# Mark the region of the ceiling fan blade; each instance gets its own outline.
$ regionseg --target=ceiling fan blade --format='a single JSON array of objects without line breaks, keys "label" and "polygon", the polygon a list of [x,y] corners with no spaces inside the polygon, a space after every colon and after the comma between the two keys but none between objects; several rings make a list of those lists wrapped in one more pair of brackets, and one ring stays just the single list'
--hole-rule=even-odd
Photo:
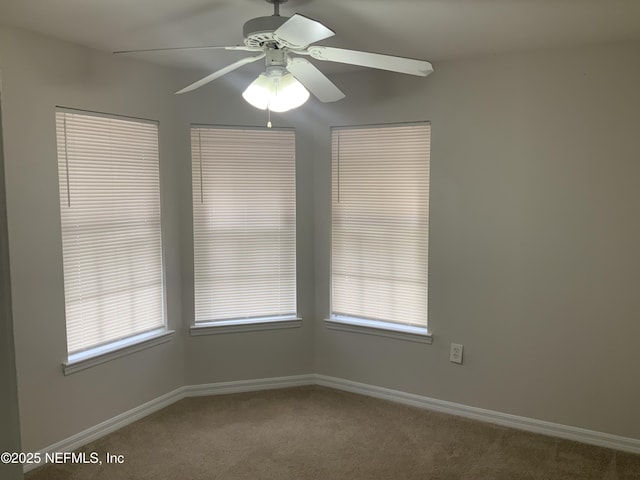
[{"label": "ceiling fan blade", "polygon": [[192,91],[224,75],[245,65],[266,57],[264,53],[257,56],[244,58],[225,67],[199,80],[174,93],[176,94],[180,94]]},{"label": "ceiling fan blade", "polygon": [[289,47],[298,48],[304,48],[311,44],[335,35],[336,33],[319,22],[299,14],[295,14],[287,20],[287,21],[274,31],[274,38]]},{"label": "ceiling fan blade", "polygon": [[192,50],[201,50],[218,49],[229,50],[252,51],[260,51],[262,48],[254,47],[250,47],[243,45],[239,45],[235,46],[191,46],[185,47],[163,48],[145,49],[116,51],[112,53],[117,55],[124,54],[155,52],[173,51]]},{"label": "ceiling fan blade", "polygon": [[429,62],[425,61],[366,52],[319,46],[313,46],[308,48],[308,53],[314,58],[319,60],[336,62],[361,66],[402,73],[419,76],[426,76],[433,72],[433,67]]},{"label": "ceiling fan blade", "polygon": [[287,68],[300,83],[305,87],[316,97],[322,102],[333,102],[344,98],[345,94],[319,70],[310,62],[303,58],[291,58],[287,64]]}]

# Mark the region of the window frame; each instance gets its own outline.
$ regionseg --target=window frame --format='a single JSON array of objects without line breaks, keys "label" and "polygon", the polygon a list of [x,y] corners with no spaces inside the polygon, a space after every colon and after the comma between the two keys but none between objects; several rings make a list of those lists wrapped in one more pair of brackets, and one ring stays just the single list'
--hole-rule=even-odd
[{"label": "window frame", "polygon": [[295,297],[296,313],[289,315],[253,317],[249,318],[236,318],[220,320],[196,321],[195,306],[196,299],[195,258],[195,238],[194,203],[195,193],[193,189],[194,180],[193,176],[194,162],[193,142],[190,140],[191,180],[192,231],[193,265],[193,315],[189,328],[191,336],[201,336],[219,334],[237,333],[298,328],[302,326],[302,319],[299,314],[298,267],[297,240],[297,217],[298,213],[297,204],[298,191],[297,186],[297,137],[295,128],[287,127],[280,127],[268,128],[260,126],[208,124],[192,123],[189,130],[190,139],[194,129],[235,130],[258,131],[266,132],[273,131],[285,131],[292,132],[294,136],[294,145],[293,149],[294,161],[294,172],[293,176],[295,219],[294,233],[296,239],[294,243],[296,292]]},{"label": "window frame", "polygon": [[[330,130],[330,163],[329,167],[330,189],[329,244],[329,276],[328,280],[329,292],[329,316],[324,320],[328,329],[339,331],[371,335],[425,344],[430,344],[434,341],[428,323],[424,326],[418,326],[333,313],[333,217],[334,213],[333,202],[333,170],[334,166],[333,149],[334,132],[338,130],[355,130],[418,125],[429,127],[429,134],[428,171],[431,171],[431,121],[417,121],[415,122],[402,122],[375,124],[332,126]],[[430,203],[427,205],[427,237],[430,234],[429,223],[429,215]],[[429,189],[426,201],[430,201],[430,175],[429,177]],[[429,256],[427,247],[427,266]],[[428,297],[428,283],[427,285],[427,299]]]},{"label": "window frame", "polygon": [[[165,240],[163,216],[164,211],[161,184],[160,122],[156,120],[117,114],[57,106],[54,109],[54,117],[57,126],[57,117],[59,113],[127,121],[155,125],[157,134],[158,192],[160,251],[161,310],[162,322],[158,327],[121,338],[94,345],[70,354],[67,333],[67,299],[65,294],[64,303],[65,307],[65,347],[67,358],[62,363],[62,368],[64,375],[69,375],[133,353],[171,341],[176,331],[168,327]],[[56,125],[56,162],[58,193],[58,206],[60,210],[61,254],[61,263],[64,270],[64,241],[62,228],[62,208],[60,192],[60,187],[58,147],[57,143],[59,133]],[[66,292],[66,286],[63,282],[63,288]]]}]

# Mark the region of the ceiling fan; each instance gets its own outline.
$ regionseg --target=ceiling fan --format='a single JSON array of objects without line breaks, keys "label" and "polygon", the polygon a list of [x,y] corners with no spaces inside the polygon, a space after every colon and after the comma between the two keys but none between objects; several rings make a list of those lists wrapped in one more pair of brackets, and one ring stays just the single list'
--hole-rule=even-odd
[{"label": "ceiling fan", "polygon": [[243,97],[255,107],[281,113],[301,105],[308,99],[310,91],[320,102],[334,102],[345,97],[344,93],[316,67],[303,56],[309,56],[317,60],[335,62],[360,66],[425,77],[433,71],[432,65],[426,61],[367,52],[321,46],[312,44],[335,35],[334,31],[317,21],[300,14],[289,17],[279,16],[279,6],[288,0],[265,0],[274,6],[274,15],[254,18],[246,22],[243,27],[244,45],[185,47],[119,51],[115,54],[202,49],[212,49],[260,52],[254,56],[246,57],[212,73],[176,92],[180,94],[192,91],[224,75],[252,62],[265,59],[267,69],[243,92]]}]

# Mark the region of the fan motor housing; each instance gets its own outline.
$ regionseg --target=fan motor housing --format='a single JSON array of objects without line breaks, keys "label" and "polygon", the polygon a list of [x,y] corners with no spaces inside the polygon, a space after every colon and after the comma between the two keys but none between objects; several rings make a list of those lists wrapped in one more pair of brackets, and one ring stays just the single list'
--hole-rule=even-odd
[{"label": "fan motor housing", "polygon": [[276,30],[290,18],[288,17],[273,15],[275,16],[256,17],[244,23],[243,31],[244,42],[246,46],[255,47],[262,47],[265,43],[274,41],[273,32]]}]

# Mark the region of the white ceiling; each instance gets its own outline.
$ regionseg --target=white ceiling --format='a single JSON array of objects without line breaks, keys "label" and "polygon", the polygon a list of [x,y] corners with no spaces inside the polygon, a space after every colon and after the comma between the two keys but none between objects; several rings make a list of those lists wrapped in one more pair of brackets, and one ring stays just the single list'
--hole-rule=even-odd
[{"label": "white ceiling", "polygon": [[[318,20],[336,31],[337,35],[321,44],[436,61],[510,51],[605,42],[628,39],[640,39],[640,0],[290,0],[281,6],[281,14],[287,16],[297,12]],[[0,23],[24,28],[105,51],[197,45],[233,45],[242,43],[242,25],[248,19],[272,14],[272,6],[263,0],[0,0]],[[138,59],[184,67],[214,69],[245,56],[246,52],[199,51],[194,52],[138,54]]]}]

